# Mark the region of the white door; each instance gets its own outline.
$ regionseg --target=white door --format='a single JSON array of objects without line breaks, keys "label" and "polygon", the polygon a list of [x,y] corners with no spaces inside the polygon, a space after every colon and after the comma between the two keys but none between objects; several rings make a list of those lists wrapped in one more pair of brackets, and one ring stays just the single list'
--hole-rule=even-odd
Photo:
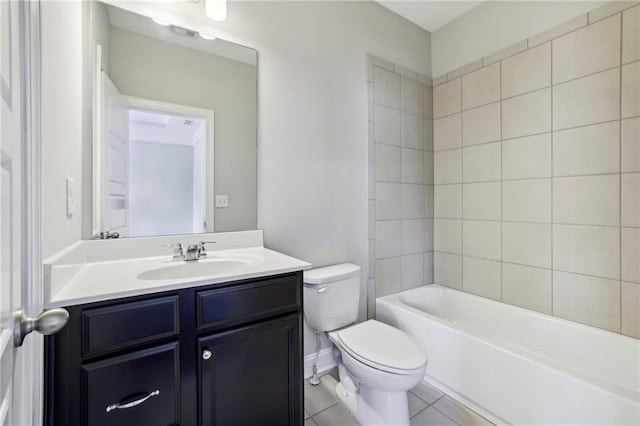
[{"label": "white door", "polygon": [[128,236],[129,182],[128,172],[129,166],[129,128],[128,107],[125,100],[103,70],[101,73],[103,106],[102,127],[102,146],[100,151],[102,160],[102,186],[101,190],[102,202],[102,216],[103,231],[116,232],[122,237]]},{"label": "white door", "polygon": [[[30,331],[42,329],[54,323],[55,327],[46,329],[47,334],[60,330],[68,316],[64,310],[54,310],[35,318],[29,318],[41,312],[43,299],[41,283],[40,236],[39,114],[39,3],[35,1],[0,1],[0,425],[28,426],[42,423],[42,366],[43,352],[42,337],[37,334],[25,337]],[[46,317],[48,324],[39,320]]]}]

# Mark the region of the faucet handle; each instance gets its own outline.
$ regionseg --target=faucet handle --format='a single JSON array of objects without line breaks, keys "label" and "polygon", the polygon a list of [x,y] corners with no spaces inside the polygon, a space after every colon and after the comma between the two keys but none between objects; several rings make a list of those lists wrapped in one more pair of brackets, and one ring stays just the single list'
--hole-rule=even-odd
[{"label": "faucet handle", "polygon": [[214,244],[217,242],[213,241],[201,241],[199,244],[199,255],[200,257],[205,256],[207,256],[206,249],[206,244]]},{"label": "faucet handle", "polygon": [[180,260],[184,259],[184,255],[183,248],[181,243],[169,243],[171,244],[162,245],[162,248],[172,248],[174,249],[173,254],[173,260]]}]

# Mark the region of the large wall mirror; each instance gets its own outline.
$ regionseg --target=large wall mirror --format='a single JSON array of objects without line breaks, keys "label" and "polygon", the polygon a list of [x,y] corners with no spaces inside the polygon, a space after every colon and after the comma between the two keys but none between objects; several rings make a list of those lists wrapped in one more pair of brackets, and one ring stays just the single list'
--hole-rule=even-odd
[{"label": "large wall mirror", "polygon": [[88,48],[92,59],[93,103],[93,233],[116,233],[121,237],[133,237],[256,229],[256,138],[257,108],[257,52],[249,48],[100,2],[91,2]]}]

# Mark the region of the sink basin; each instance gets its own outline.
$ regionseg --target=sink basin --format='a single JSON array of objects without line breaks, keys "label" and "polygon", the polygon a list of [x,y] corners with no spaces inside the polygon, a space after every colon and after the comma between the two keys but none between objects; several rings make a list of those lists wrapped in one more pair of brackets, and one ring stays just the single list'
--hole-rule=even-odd
[{"label": "sink basin", "polygon": [[154,280],[177,279],[196,278],[202,276],[207,276],[234,273],[241,271],[253,263],[243,259],[222,259],[211,259],[188,262],[181,262],[175,265],[167,266],[146,271],[138,275],[137,278],[143,280]]}]

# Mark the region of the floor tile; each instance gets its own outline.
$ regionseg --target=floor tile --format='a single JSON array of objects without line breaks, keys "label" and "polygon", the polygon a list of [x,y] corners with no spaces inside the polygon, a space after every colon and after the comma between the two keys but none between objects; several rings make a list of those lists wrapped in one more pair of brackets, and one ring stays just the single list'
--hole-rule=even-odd
[{"label": "floor tile", "polygon": [[359,426],[355,420],[343,407],[337,404],[317,414],[312,418],[318,426]]},{"label": "floor tile", "polygon": [[414,394],[409,391],[407,395],[408,397],[409,416],[412,417],[419,413],[421,411],[429,405],[427,403]]},{"label": "floor tile", "polygon": [[444,395],[444,394],[434,387],[427,383],[423,381],[410,391],[428,404],[431,404]]},{"label": "floor tile", "polygon": [[304,423],[304,426],[317,426],[317,424],[313,419],[309,418],[310,419],[306,419]]},{"label": "floor tile", "polygon": [[337,382],[332,376],[328,375],[322,376],[320,384],[316,386],[312,386],[306,380],[304,385],[305,397],[305,409],[311,416],[336,404],[337,403],[335,390]]},{"label": "floor tile", "polygon": [[461,425],[492,425],[492,423],[482,417],[464,406],[448,396],[445,396],[436,402],[433,406],[438,410],[457,423]]},{"label": "floor tile", "polygon": [[428,407],[428,408],[422,411],[417,415],[410,419],[410,426],[430,426],[437,425],[458,426],[455,422],[444,415],[437,410],[432,407]]},{"label": "floor tile", "polygon": [[306,408],[304,411],[305,417],[304,416],[305,420],[309,418],[310,416],[311,415],[307,412]]}]

